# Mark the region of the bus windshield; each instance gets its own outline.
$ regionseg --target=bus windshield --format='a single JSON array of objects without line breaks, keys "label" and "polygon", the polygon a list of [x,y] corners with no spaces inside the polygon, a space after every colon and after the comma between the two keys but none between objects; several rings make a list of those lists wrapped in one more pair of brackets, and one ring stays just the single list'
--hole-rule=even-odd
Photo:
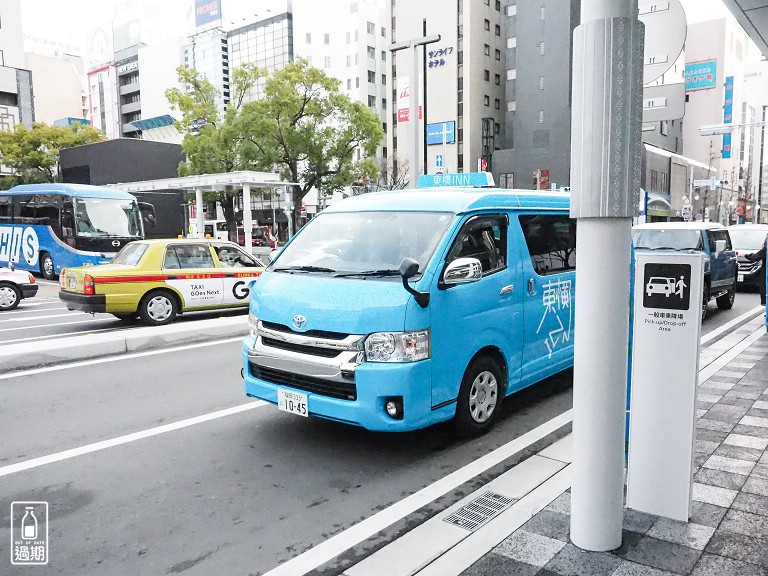
[{"label": "bus windshield", "polygon": [[141,216],[138,206],[134,200],[125,200],[98,198],[74,198],[75,209],[76,231],[78,236],[96,237],[142,238],[143,234]]}]

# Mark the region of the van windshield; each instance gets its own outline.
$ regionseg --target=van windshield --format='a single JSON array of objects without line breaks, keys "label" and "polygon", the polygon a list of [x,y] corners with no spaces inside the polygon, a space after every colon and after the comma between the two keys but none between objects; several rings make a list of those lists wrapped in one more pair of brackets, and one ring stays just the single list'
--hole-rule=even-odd
[{"label": "van windshield", "polygon": [[448,213],[430,212],[351,212],[347,213],[325,213],[313,218],[293,241],[283,249],[273,267],[273,271],[302,270],[309,272],[349,274],[391,271],[397,271],[402,260],[407,257],[419,262],[419,271],[423,272],[454,215]]},{"label": "van windshield", "polygon": [[667,249],[678,250],[693,249],[700,250],[703,248],[701,240],[701,234],[699,230],[693,229],[672,229],[655,228],[651,229],[635,229],[632,233],[632,238],[635,249]]}]

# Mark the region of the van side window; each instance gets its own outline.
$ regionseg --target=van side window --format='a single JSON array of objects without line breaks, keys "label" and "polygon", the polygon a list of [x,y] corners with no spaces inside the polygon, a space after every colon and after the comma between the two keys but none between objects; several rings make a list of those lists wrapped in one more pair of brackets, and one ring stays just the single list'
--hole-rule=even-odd
[{"label": "van side window", "polygon": [[730,237],[726,230],[709,230],[708,233],[709,234],[710,250],[715,253],[716,249],[716,241],[721,240],[726,241],[726,250],[731,250],[732,248]]},{"label": "van side window", "polygon": [[475,258],[480,261],[484,276],[506,267],[507,257],[507,220],[505,216],[484,216],[472,218],[464,224],[452,246],[446,259],[446,264],[458,258]]},{"label": "van side window", "polygon": [[575,270],[576,230],[576,220],[570,218],[566,215],[544,214],[534,214],[519,216],[522,230],[535,272],[541,276]]}]

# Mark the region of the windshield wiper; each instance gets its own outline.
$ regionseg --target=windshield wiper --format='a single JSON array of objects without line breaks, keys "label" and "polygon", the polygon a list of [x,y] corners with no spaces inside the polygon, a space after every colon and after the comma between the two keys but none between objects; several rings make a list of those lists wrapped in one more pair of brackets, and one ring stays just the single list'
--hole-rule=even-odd
[{"label": "windshield wiper", "polygon": [[334,273],[337,271],[331,268],[308,265],[303,265],[301,266],[289,266],[278,268],[273,269],[274,272],[315,272],[330,273]]},{"label": "windshield wiper", "polygon": [[661,247],[655,247],[655,248],[640,246],[636,246],[635,249],[648,250],[671,250],[676,251],[683,250],[687,250],[690,248],[677,248],[665,246]]},{"label": "windshield wiper", "polygon": [[381,269],[377,270],[373,270],[354,272],[343,273],[339,273],[335,274],[335,277],[351,277],[360,276],[373,277],[396,276],[400,276],[400,271],[396,269]]}]

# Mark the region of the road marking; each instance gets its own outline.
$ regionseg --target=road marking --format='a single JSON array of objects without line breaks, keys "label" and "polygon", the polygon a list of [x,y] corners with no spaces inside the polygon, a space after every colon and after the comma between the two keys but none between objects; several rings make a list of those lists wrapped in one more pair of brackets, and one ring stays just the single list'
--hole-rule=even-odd
[{"label": "road marking", "polygon": [[[94,318],[86,320],[69,322],[58,323],[39,325],[27,326],[23,326],[11,328],[6,328],[0,329],[0,332],[16,331],[21,330],[28,330],[38,328],[43,328],[59,326],[66,326],[76,324],[80,324],[92,322],[97,321],[105,321],[110,320],[107,318]],[[51,337],[55,337],[58,335],[52,334]],[[113,320],[117,321],[116,319]]]},{"label": "road marking", "polygon": [[[71,317],[75,316],[76,312],[68,312],[61,314],[55,314],[42,316],[38,316],[27,318],[18,318],[8,319],[8,321],[13,322],[21,322],[33,320],[39,320],[55,318],[67,317]],[[114,317],[103,315],[106,319],[114,319]]]},{"label": "road marking", "polygon": [[702,383],[712,377],[745,350],[750,347],[753,343],[757,341],[766,333],[766,328],[763,326],[760,327],[730,348],[726,350],[704,368],[699,371],[699,382]]},{"label": "road marking", "polygon": [[61,306],[51,308],[27,309],[20,305],[17,309],[10,311],[3,312],[3,317],[7,315],[24,313],[33,314],[41,312],[50,311],[59,311],[67,309]]},{"label": "road marking", "polygon": [[268,404],[263,401],[253,401],[245,404],[160,426],[99,442],[10,465],[0,467],[0,477],[5,476],[23,471],[87,454],[173,431],[257,408]]},{"label": "road marking", "polygon": [[760,312],[764,312],[765,307],[761,306],[758,306],[753,309],[745,313],[723,325],[705,334],[701,339],[701,344],[705,344],[731,328],[741,323],[751,319]]},{"label": "road marking", "polygon": [[13,372],[5,374],[0,374],[0,380],[4,380],[13,378],[33,375],[62,370],[125,360],[175,352],[235,342],[242,342],[243,336],[224,339],[155,350],[118,355],[101,358],[44,367],[20,371]]},{"label": "road marking", "polygon": [[317,568],[352,547],[369,538],[412,513],[495,466],[572,421],[572,410],[569,410],[515,439],[396,503],[323,542],[315,546],[308,551],[287,561],[265,574],[264,576],[299,576]]},{"label": "road marking", "polygon": [[[90,334],[109,331],[129,330],[133,328],[129,327],[125,327],[123,328],[105,328],[72,332],[68,332],[56,335],[57,340],[73,336],[85,334]],[[28,341],[47,339],[51,338],[50,333],[45,335],[7,340],[0,340],[0,346]]]}]

